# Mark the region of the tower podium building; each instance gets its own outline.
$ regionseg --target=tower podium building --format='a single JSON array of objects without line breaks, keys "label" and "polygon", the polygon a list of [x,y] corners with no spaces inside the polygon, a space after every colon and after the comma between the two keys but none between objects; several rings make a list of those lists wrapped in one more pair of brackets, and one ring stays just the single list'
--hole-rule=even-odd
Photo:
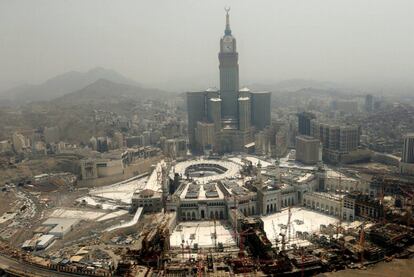
[{"label": "tower podium building", "polygon": [[[211,151],[219,153],[232,152],[243,152],[245,145],[254,141],[254,135],[256,131],[259,131],[270,125],[271,101],[271,92],[251,92],[248,88],[239,89],[239,73],[238,56],[236,40],[232,34],[230,26],[228,9],[226,15],[226,24],[224,35],[220,40],[220,51],[218,55],[220,76],[220,89],[208,89],[205,91],[189,92],[187,94],[188,127],[190,147],[193,152],[202,152]],[[214,139],[211,139],[211,132],[214,128]],[[204,130],[200,130],[200,128],[208,128],[208,131]],[[209,138],[203,136],[208,134]]]},{"label": "tower podium building", "polygon": [[414,133],[409,133],[404,136],[404,142],[402,151],[402,155],[400,165],[400,170],[401,174],[410,175],[414,176]]}]

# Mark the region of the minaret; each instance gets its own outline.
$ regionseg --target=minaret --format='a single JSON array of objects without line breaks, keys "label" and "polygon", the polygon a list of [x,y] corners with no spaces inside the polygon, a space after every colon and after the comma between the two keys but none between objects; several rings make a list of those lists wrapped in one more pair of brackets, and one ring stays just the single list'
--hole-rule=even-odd
[{"label": "minaret", "polygon": [[220,41],[219,63],[220,77],[220,94],[222,101],[222,117],[238,119],[238,102],[239,80],[238,54],[236,50],[236,39],[232,35],[230,26],[229,9],[226,9],[226,25],[224,35]]}]

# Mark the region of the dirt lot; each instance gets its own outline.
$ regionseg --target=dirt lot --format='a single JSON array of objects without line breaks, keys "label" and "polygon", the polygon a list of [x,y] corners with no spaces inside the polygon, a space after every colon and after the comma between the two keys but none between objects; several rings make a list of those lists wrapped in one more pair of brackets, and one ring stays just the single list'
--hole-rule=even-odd
[{"label": "dirt lot", "polygon": [[17,199],[14,193],[12,192],[0,192],[0,215],[13,209],[13,204]]},{"label": "dirt lot", "polygon": [[0,185],[2,185],[6,182],[14,182],[40,174],[47,172],[61,172],[65,171],[75,173],[73,174],[78,174],[77,169],[78,160],[73,159],[56,158],[52,157],[44,157],[42,158],[26,161],[0,169]]},{"label": "dirt lot", "polygon": [[352,277],[354,276],[369,277],[373,276],[378,277],[400,277],[398,276],[404,277],[413,276],[414,268],[414,259],[395,259],[391,262],[382,262],[378,264],[371,266],[365,270],[347,270],[322,274],[318,276],[325,277]]}]

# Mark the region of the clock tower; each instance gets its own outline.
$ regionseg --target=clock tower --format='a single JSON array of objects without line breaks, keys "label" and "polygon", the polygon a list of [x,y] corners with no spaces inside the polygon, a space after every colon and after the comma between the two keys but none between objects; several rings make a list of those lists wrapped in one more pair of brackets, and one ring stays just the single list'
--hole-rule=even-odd
[{"label": "clock tower", "polygon": [[229,9],[226,9],[226,26],[224,34],[220,41],[219,63],[220,77],[220,96],[222,100],[222,105],[221,110],[223,119],[226,118],[237,119],[238,115],[238,102],[239,80],[238,54],[236,50],[236,39],[232,35],[229,20]]}]

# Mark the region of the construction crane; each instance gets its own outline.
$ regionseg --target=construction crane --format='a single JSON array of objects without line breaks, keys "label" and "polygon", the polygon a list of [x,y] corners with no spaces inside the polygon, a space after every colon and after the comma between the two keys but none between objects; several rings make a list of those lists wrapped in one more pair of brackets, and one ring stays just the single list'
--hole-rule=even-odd
[{"label": "construction crane", "polygon": [[288,220],[287,225],[288,239],[288,243],[291,239],[291,230],[292,232],[291,216],[292,214],[290,206],[288,208]]},{"label": "construction crane", "polygon": [[363,262],[363,258],[365,246],[365,233],[364,226],[365,228],[365,223],[364,221],[361,225],[360,235],[359,238],[360,254],[360,259],[361,265]]},{"label": "construction crane", "polygon": [[237,200],[238,200],[236,195],[234,194],[234,224],[234,237],[236,242],[237,242],[238,234],[237,226],[238,218],[238,214],[237,216],[238,210],[238,204]]},{"label": "construction crane", "polygon": [[342,225],[343,207],[343,201],[344,201],[343,197],[341,197],[339,211],[339,219],[337,223],[336,234],[336,239],[340,238],[339,237],[339,233],[341,228],[342,228],[341,224]]},{"label": "construction crane", "polygon": [[193,232],[195,233],[190,234],[190,247],[195,239],[197,232],[198,229],[200,224],[199,223],[196,227],[195,231]]},{"label": "construction crane", "polygon": [[190,261],[191,259],[191,247],[193,246],[193,242],[195,239],[197,232],[198,229],[200,224],[198,224],[195,229],[194,233],[191,233],[189,238],[190,242],[187,241],[186,244],[187,242],[187,247]]},{"label": "construction crane", "polygon": [[[285,231],[280,233],[279,235],[282,237],[282,251],[284,252],[286,249],[286,244],[290,241],[291,223],[291,210],[289,206],[288,208],[288,219]],[[287,232],[288,239],[286,242],[286,234]]]},{"label": "construction crane", "polygon": [[274,237],[275,241],[275,245],[276,253],[277,255],[278,248],[278,244],[279,240],[278,237],[274,223],[273,219],[272,221],[272,226],[275,238]]},{"label": "construction crane", "polygon": [[212,235],[213,243],[215,248],[217,248],[217,239],[216,224],[216,220],[215,215],[213,220],[214,226],[214,231]]}]

